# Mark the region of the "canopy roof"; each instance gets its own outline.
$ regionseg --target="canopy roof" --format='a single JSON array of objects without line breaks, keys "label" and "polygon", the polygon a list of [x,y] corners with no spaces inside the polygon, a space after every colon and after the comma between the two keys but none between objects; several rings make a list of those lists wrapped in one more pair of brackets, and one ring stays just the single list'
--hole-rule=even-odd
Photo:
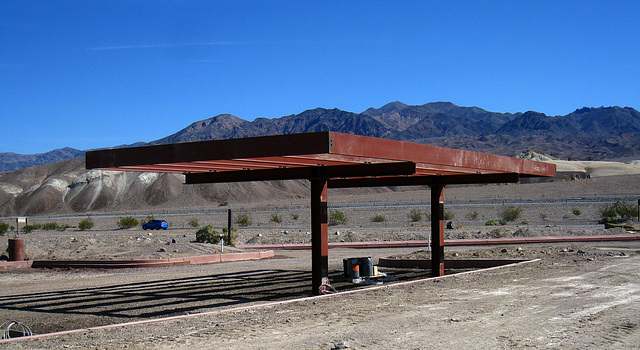
[{"label": "canopy roof", "polygon": [[431,231],[432,275],[438,276],[444,275],[444,232],[443,187],[448,184],[517,182],[520,176],[555,176],[555,165],[547,163],[398,141],[330,132],[270,136],[147,146],[141,147],[91,151],[86,153],[86,168],[116,170],[184,173],[186,183],[209,183],[268,180],[310,179],[312,262],[312,294],[320,294],[329,283],[328,270],[328,231],[327,188],[332,187],[348,187],[426,185],[431,186]]},{"label": "canopy roof", "polygon": [[462,178],[473,180],[468,175],[514,174],[520,176],[555,176],[555,165],[546,163],[474,152],[385,139],[331,132],[310,133],[267,136],[158,145],[90,151],[86,152],[86,167],[92,169],[151,172],[180,173],[187,175],[186,183],[226,182],[292,179],[319,177],[335,179],[360,179],[368,177],[410,177],[467,175]]}]

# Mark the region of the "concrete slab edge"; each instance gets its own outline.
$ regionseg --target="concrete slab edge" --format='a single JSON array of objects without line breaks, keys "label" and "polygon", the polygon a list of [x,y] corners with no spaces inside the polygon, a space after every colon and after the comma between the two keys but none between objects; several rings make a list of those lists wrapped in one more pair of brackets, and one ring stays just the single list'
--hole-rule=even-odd
[{"label": "concrete slab edge", "polygon": [[[522,259],[445,259],[445,268],[450,269],[482,268],[481,269],[505,265],[527,261]],[[378,266],[382,267],[401,268],[410,268],[431,269],[431,259],[403,259],[386,257],[379,258]]]},{"label": "concrete slab edge", "polygon": [[[615,241],[625,241],[640,240],[640,234],[624,234],[622,235],[604,235],[582,236],[554,236],[532,237],[499,238],[493,239],[455,239],[445,240],[444,245],[449,246],[499,245],[516,244],[547,243],[580,242]],[[383,248],[406,247],[428,247],[430,241],[424,240],[414,240],[410,241],[387,241],[365,242],[329,242],[329,248]],[[238,248],[247,249],[299,250],[311,249],[311,244],[303,243],[301,244],[277,244],[255,245],[239,245]]]},{"label": "concrete slab edge", "polygon": [[163,259],[129,260],[45,260],[23,261],[14,261],[0,262],[0,268],[4,269],[25,267],[42,268],[66,267],[79,268],[128,268],[151,267],[181,266],[188,265],[210,264],[223,262],[227,262],[251,260],[256,260],[274,257],[274,250],[268,250],[266,251],[231,253],[210,255]]}]

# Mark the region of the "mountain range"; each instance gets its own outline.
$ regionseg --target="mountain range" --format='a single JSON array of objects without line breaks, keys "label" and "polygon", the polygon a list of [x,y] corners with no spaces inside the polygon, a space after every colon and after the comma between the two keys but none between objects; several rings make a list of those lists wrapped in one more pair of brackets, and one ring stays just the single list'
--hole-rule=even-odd
[{"label": "mountain range", "polygon": [[83,151],[68,147],[60,149],[56,149],[45,153],[35,154],[26,154],[28,155],[6,152],[8,153],[0,153],[0,173],[13,171],[32,166],[52,163],[85,156]]},{"label": "mountain range", "polygon": [[150,143],[156,144],[308,132],[327,130],[360,135],[393,139],[509,156],[515,156],[523,150],[532,149],[558,158],[588,160],[617,160],[626,161],[640,158],[640,112],[630,107],[617,107],[582,108],[564,116],[549,116],[533,111],[512,114],[492,112],[476,107],[461,107],[449,102],[435,102],[422,105],[408,105],[396,101],[377,108],[370,108],[361,113],[356,113],[333,109],[318,108],[275,119],[258,118],[253,121],[247,121],[228,114],[224,114],[193,123],[181,131]]},{"label": "mountain range", "polygon": [[[538,112],[512,113],[489,112],[477,107],[460,107],[448,102],[437,102],[414,106],[398,102],[393,102],[378,108],[370,108],[360,113],[331,109],[318,108],[275,119],[258,118],[251,122],[226,113],[193,123],[179,132],[149,143],[137,143],[129,146],[170,143],[331,130],[346,133],[408,141],[516,157],[523,150],[532,150],[558,158],[570,160],[608,160],[627,161],[640,159],[640,113],[631,107],[582,108],[564,116],[548,116]],[[6,173],[0,176],[0,217],[58,213],[108,211],[174,207],[208,206],[212,202],[236,202],[280,198],[297,198],[308,196],[308,184],[304,181],[284,181],[231,184],[184,185],[183,175],[89,170],[85,169],[82,151],[66,148],[37,155],[0,154],[0,164]]]},{"label": "mountain range", "polygon": [[[141,142],[131,145],[158,144],[281,134],[301,133],[327,130],[360,135],[415,142],[509,156],[514,156],[524,149],[532,149],[558,158],[588,160],[631,160],[640,158],[640,112],[630,107],[605,107],[593,108],[585,107],[563,116],[548,116],[540,112],[510,113],[490,112],[477,107],[461,107],[449,102],[434,102],[421,105],[409,105],[396,101],[377,108],[369,108],[360,114],[336,109],[315,108],[301,113],[272,119],[262,118],[248,121],[229,114],[223,114],[207,119],[195,122],[174,134],[148,143]],[[85,152],[67,147],[42,154],[22,155],[11,153],[0,153],[0,172],[8,172],[35,165],[50,163],[83,156]]]}]

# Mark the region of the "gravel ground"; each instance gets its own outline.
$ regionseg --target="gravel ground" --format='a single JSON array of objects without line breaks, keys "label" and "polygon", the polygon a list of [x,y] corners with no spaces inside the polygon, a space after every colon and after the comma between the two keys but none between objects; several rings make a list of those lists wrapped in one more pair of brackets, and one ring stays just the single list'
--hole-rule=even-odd
[{"label": "gravel ground", "polygon": [[[150,323],[80,331],[72,334],[0,344],[0,348],[23,349],[73,348],[90,349],[182,349],[187,348],[272,349],[329,349],[349,346],[356,349],[505,348],[640,348],[640,312],[635,306],[640,298],[640,246],[637,242],[611,243],[559,244],[493,247],[447,247],[446,258],[502,258],[539,259],[534,262],[492,270],[402,285],[397,282],[427,278],[429,270],[380,269],[397,277],[399,281],[383,283],[384,288],[361,287],[340,279],[343,258],[358,256],[428,257],[428,253],[420,249],[330,250],[331,281],[339,291],[367,289],[363,292],[309,299],[310,251],[279,251],[274,259],[198,266],[116,270],[68,269],[46,270],[26,268],[0,271],[0,319],[18,320],[32,327],[37,334],[167,317],[193,316]],[[616,187],[598,179],[580,182],[452,188],[445,191],[446,210],[453,215],[454,229],[446,231],[447,238],[616,234],[628,232],[622,229],[606,230],[596,223],[600,206],[625,194],[636,195],[640,177],[617,177]],[[217,245],[194,243],[195,230],[186,224],[191,219],[218,227],[226,226],[226,208],[185,208],[128,213],[92,213],[96,226],[88,231],[36,231],[24,236],[27,256],[32,259],[122,259],[159,258],[220,253]],[[350,220],[344,225],[330,226],[330,241],[367,241],[425,239],[429,236],[428,220],[411,221],[407,215],[414,209],[427,213],[428,191],[419,190],[411,192],[330,196],[331,209],[344,211]],[[249,213],[253,225],[239,228],[238,243],[307,243],[310,239],[306,202],[232,204],[235,213]],[[150,214],[169,220],[171,227],[168,231],[116,230],[118,217],[132,215],[141,219]],[[510,205],[524,209],[520,218],[503,226],[484,226],[485,220],[498,220],[500,211]],[[75,226],[82,216],[32,217],[30,222],[56,222]],[[220,311],[300,298],[303,300],[234,311]],[[371,222],[373,215],[385,215],[385,222]],[[271,220],[276,214],[282,222]],[[225,252],[236,251],[226,246]],[[6,245],[7,235],[0,242]]]},{"label": "gravel ground", "polygon": [[[191,348],[214,349],[334,349],[347,344],[354,349],[427,349],[444,347],[457,349],[518,348],[560,348],[564,349],[609,348],[629,349],[640,347],[640,312],[636,306],[640,295],[640,247],[637,243],[609,244],[552,245],[535,245],[523,247],[466,248],[459,251],[460,256],[506,255],[542,259],[530,263],[402,285],[389,283],[357,293],[304,299],[305,272],[309,256],[304,252],[285,252],[281,259],[184,268],[108,271],[44,271],[3,273],[3,281],[15,293],[7,293],[3,287],[2,309],[14,316],[35,315],[33,321],[63,323],[76,327],[147,319],[151,317],[194,314],[189,317],[100,329],[85,330],[71,334],[0,344],[0,348],[21,349],[69,348],[74,349],[178,349]],[[331,250],[331,267],[336,270],[341,256],[365,255],[380,256],[374,251]],[[303,297],[293,302],[218,313],[216,311],[239,306],[249,306],[276,300],[288,300]],[[395,255],[412,254],[406,250],[386,252]],[[157,306],[162,304],[170,306],[164,314]],[[234,292],[225,294],[227,288]]]}]

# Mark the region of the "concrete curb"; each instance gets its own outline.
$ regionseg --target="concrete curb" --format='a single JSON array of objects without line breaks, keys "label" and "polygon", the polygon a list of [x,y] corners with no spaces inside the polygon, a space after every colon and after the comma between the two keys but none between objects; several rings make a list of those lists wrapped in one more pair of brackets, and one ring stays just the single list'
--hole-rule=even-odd
[{"label": "concrete curb", "polygon": [[1,262],[0,263],[0,268],[4,269],[15,268],[31,267],[32,261],[3,261]]},{"label": "concrete curb", "polygon": [[[478,268],[482,269],[496,267],[504,265],[513,264],[524,262],[530,260],[514,259],[445,259],[445,268],[450,269],[457,269]],[[382,267],[401,268],[410,268],[431,269],[431,259],[401,259],[386,257],[379,258],[378,266]]]},{"label": "concrete curb", "polygon": [[11,268],[29,267],[36,268],[59,268],[63,267],[80,268],[128,268],[151,267],[181,266],[188,265],[210,264],[224,262],[252,260],[256,260],[275,257],[273,250],[266,250],[268,251],[232,253],[166,259],[126,260],[61,260],[57,261],[53,260],[19,261],[4,262],[0,262],[0,268],[6,269]]},{"label": "concrete curb", "polygon": [[[604,235],[582,236],[556,236],[534,237],[503,238],[491,239],[455,239],[445,240],[444,245],[449,246],[499,245],[514,244],[549,243],[576,242],[624,241],[640,240],[640,235],[634,234],[625,234],[623,235]],[[413,240],[411,241],[389,241],[367,242],[329,242],[329,248],[353,248],[358,249],[369,248],[387,248],[410,247],[429,247],[429,241],[425,240]],[[299,250],[311,249],[311,243],[303,243],[301,244],[278,244],[256,245],[239,245],[238,248],[247,249]]]}]

